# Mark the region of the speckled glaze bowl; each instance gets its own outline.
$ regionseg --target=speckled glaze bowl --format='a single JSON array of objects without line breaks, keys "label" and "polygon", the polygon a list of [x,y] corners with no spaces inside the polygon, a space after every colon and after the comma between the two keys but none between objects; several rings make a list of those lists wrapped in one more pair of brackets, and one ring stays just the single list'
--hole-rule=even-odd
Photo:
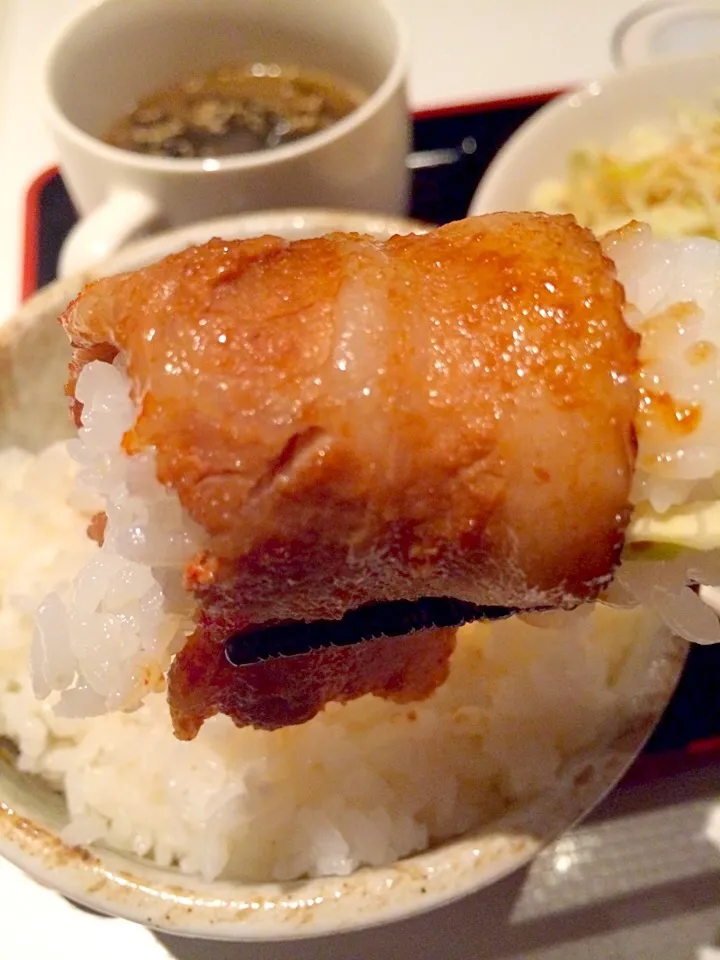
[{"label": "speckled glaze bowl", "polygon": [[[674,688],[685,657],[685,645],[666,634],[658,637],[655,663],[638,691],[622,730],[566,765],[551,790],[486,827],[384,868],[362,869],[349,877],[316,879],[287,883],[246,884],[222,881],[207,883],[97,845],[89,850],[68,849],[57,837],[66,820],[63,799],[42,782],[19,772],[14,765],[11,744],[0,750],[0,853],[43,883],[102,913],[120,916],[177,935],[230,940],[270,940],[320,936],[398,920],[481,889],[527,863],[542,848],[589,811],[615,784],[646,740]],[[81,278],[55,283],[27,303],[15,316],[0,326],[0,447],[13,443],[36,449],[70,432],[62,391],[69,349],[55,318],[78,289]],[[196,226],[128,248],[100,271],[106,273],[130,269],[212,235],[242,236],[268,231],[294,237],[335,229],[366,230],[380,235],[425,228],[404,221],[331,213],[292,213],[264,214]]]}]

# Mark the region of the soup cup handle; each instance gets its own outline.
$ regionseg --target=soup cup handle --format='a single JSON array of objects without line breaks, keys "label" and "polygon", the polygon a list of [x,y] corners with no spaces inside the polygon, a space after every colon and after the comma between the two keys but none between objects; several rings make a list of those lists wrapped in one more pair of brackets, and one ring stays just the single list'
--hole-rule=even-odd
[{"label": "soup cup handle", "polygon": [[62,247],[58,264],[58,277],[64,277],[84,272],[98,264],[122,247],[125,243],[146,231],[159,219],[160,212],[157,200],[136,190],[116,190],[101,205],[79,221],[70,232]]}]

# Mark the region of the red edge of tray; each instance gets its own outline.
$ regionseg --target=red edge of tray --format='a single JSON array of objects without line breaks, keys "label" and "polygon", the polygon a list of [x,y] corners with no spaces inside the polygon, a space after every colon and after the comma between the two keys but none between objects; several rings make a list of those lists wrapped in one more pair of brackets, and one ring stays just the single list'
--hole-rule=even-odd
[{"label": "red edge of tray", "polygon": [[40,173],[31,183],[26,194],[24,220],[21,295],[23,301],[36,292],[38,287],[38,238],[40,219],[40,206],[43,191],[45,187],[59,172],[59,166],[53,166]]},{"label": "red edge of tray", "polygon": [[[621,785],[638,785],[664,776],[668,776],[715,763],[720,759],[720,736],[691,743],[681,750],[655,754],[644,754],[637,759],[624,778]],[[40,219],[40,205],[43,191],[48,182],[59,173],[59,167],[53,166],[40,173],[31,183],[27,191],[25,204],[24,247],[22,265],[22,300],[26,299],[37,291],[38,251],[37,241]],[[538,91],[505,97],[426,108],[415,111],[412,116],[416,120],[439,118],[467,113],[489,112],[500,109],[544,103],[566,91],[562,89]]]},{"label": "red edge of tray", "polygon": [[720,761],[720,736],[690,743],[682,749],[648,754],[639,754],[620,783],[621,787],[625,786],[630,787],[643,785],[656,780],[718,765]]}]

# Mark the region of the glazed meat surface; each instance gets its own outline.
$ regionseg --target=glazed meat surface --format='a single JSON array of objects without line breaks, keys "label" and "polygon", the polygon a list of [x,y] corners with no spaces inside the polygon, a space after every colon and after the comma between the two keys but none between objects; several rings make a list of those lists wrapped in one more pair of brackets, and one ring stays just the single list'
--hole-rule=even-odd
[{"label": "glazed meat surface", "polygon": [[[443,678],[452,644],[446,631],[437,631],[438,647],[399,639],[363,644],[324,660],[317,654],[233,669],[222,656],[227,637],[267,623],[338,618],[360,604],[443,596],[510,609],[573,605],[595,597],[618,560],[629,515],[628,495],[635,454],[637,337],[623,323],[623,291],[596,240],[570,218],[525,214],[498,214],[454,223],[424,236],[395,237],[384,243],[360,235],[336,235],[292,243],[269,237],[243,242],[210,241],[138,272],[93,283],[62,317],[75,351],[68,391],[85,362],[123,355],[138,407],[137,423],[124,442],[128,453],[155,446],[159,480],[175,490],[186,510],[207,533],[207,547],[187,565],[186,584],[198,600],[198,628],[170,672],[170,700],[179,735],[193,736],[203,719],[221,710],[242,723],[283,725],[283,697],[289,723],[308,718],[328,699],[346,699],[370,691],[404,697],[427,694]],[[419,683],[408,666],[426,656],[431,683]],[[266,715],[271,687],[278,723]],[[404,693],[399,677],[415,677]]]}]

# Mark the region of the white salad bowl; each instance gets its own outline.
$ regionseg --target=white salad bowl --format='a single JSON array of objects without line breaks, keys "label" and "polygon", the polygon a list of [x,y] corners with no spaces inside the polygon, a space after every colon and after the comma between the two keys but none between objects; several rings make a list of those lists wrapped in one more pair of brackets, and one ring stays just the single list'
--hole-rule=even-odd
[{"label": "white salad bowl", "polygon": [[568,159],[574,151],[589,143],[603,149],[621,141],[638,125],[661,123],[675,118],[679,103],[716,109],[720,82],[720,57],[712,54],[694,57],[669,60],[620,71],[553,100],[525,122],[497,153],[482,179],[470,205],[470,215],[497,211],[533,209],[533,192],[544,180],[565,178]]}]

